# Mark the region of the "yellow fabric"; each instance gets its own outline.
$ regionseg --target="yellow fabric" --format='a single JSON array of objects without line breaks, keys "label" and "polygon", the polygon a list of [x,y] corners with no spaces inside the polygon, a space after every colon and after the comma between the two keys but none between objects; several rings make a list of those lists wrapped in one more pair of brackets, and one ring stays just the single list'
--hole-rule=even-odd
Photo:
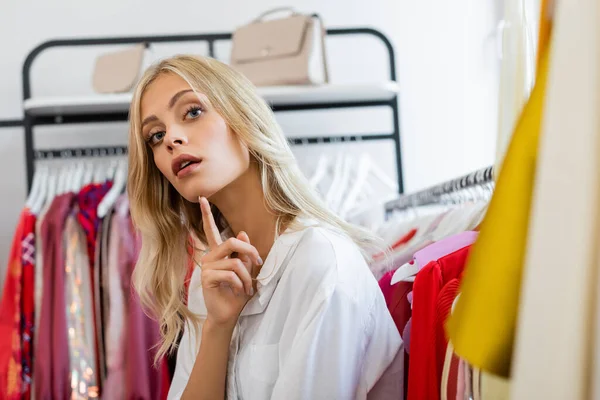
[{"label": "yellow fabric", "polygon": [[[540,49],[541,58],[535,86],[517,124],[497,181],[494,194],[492,198],[478,238],[471,251],[461,286],[461,295],[447,325],[448,333],[458,355],[473,365],[501,376],[509,375],[527,236],[533,184],[534,183],[537,152],[547,76],[549,46]],[[540,37],[540,44],[545,42]]]}]

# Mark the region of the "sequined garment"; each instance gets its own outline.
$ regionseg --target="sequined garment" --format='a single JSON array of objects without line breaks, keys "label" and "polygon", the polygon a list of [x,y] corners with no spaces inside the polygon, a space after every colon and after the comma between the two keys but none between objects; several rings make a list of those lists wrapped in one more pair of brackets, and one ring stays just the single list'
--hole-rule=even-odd
[{"label": "sequined garment", "polygon": [[21,391],[25,399],[31,399],[31,389],[33,365],[34,312],[34,291],[35,269],[35,232],[36,216],[28,211],[25,217],[25,226],[22,234],[21,247],[21,262],[22,266],[21,287],[21,316],[20,325],[21,347],[22,354],[21,361],[22,370],[21,371],[22,384]]},{"label": "sequined garment", "polygon": [[86,236],[73,214],[67,218],[64,234],[64,242],[66,246],[65,271],[65,292],[67,325],[69,349],[71,380],[71,399],[84,399],[98,397],[98,379],[97,375],[94,327],[91,287],[90,267],[86,247]]}]

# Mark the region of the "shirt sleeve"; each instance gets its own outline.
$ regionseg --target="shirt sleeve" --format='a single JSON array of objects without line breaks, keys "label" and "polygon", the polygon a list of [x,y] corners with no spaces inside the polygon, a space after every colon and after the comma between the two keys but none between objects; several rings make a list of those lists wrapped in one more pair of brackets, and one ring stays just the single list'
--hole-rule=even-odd
[{"label": "shirt sleeve", "polygon": [[342,290],[331,288],[329,294],[323,292],[319,300],[314,301],[313,305],[304,318],[303,329],[295,338],[289,355],[281,367],[280,373],[272,392],[271,399],[348,399],[355,398],[355,394],[361,383],[362,371],[367,335],[364,315],[361,314],[359,305]]},{"label": "shirt sleeve", "polygon": [[[167,400],[179,400],[183,394],[193,367],[198,348],[194,334],[195,330],[187,322],[178,348],[176,360],[176,366],[168,395]],[[201,332],[202,324],[199,324],[199,332]]]}]

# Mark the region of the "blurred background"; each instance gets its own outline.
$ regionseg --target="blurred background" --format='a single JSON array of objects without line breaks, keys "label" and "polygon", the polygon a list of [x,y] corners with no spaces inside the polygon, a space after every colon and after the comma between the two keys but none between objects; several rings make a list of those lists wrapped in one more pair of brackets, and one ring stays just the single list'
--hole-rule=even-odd
[{"label": "blurred background", "polygon": [[[0,68],[0,120],[20,120],[23,116],[22,85],[22,67],[27,54],[38,45],[51,39],[226,32],[248,23],[261,13],[274,7],[291,6],[302,12],[320,14],[326,28],[371,27],[383,32],[394,45],[399,93],[400,131],[405,190],[409,192],[435,184],[492,164],[495,157],[499,119],[499,90],[501,70],[502,40],[506,6],[502,0],[465,0],[449,2],[439,0],[407,1],[374,0],[369,2],[332,0],[322,1],[283,1],[261,0],[250,2],[227,0],[216,2],[193,2],[119,1],[87,2],[60,0],[50,2],[5,0],[0,7],[0,46],[2,53]],[[95,59],[100,53],[115,50],[118,46],[51,48],[38,56],[32,67],[32,97],[92,94],[91,76]],[[0,127],[0,165],[5,172],[2,178],[3,206],[0,212],[0,260],[6,260],[15,224],[27,195],[22,127]],[[374,37],[328,38],[327,45],[331,81],[335,83],[360,82],[376,82],[387,78],[388,67],[384,45]],[[302,135],[376,131],[389,128],[389,110],[353,109],[277,114],[285,132],[297,137]],[[35,147],[48,148],[125,144],[127,124],[87,124],[44,126],[35,128]],[[154,45],[144,59],[145,66],[163,56],[179,53],[207,54],[206,43]],[[371,142],[371,152],[390,176],[395,174],[393,149],[390,143]],[[538,1],[528,0],[521,4],[532,32],[536,32]],[[296,148],[300,164],[322,149]],[[216,49],[218,59],[228,61],[230,48],[226,42]],[[331,152],[341,148],[329,146]]]},{"label": "blurred background", "polygon": [[[401,302],[387,304],[411,357],[407,374],[423,378],[404,392],[411,399],[436,399],[445,386],[475,391],[456,398],[507,399],[600,399],[600,289],[598,248],[600,191],[599,162],[600,3],[596,0],[370,0],[273,0],[201,2],[142,0],[73,1],[3,0],[0,4],[0,157],[2,206],[0,210],[0,284],[3,290],[0,318],[0,400],[7,386],[20,399],[45,390],[44,362],[62,362],[72,381],[64,383],[73,398],[165,398],[175,360],[161,359],[161,369],[153,369],[149,350],[158,340],[158,325],[146,316],[128,284],[138,254],[126,196],[127,113],[131,87],[106,94],[93,84],[103,57],[118,54],[151,37],[181,35],[222,37],[212,45],[205,40],[152,43],[143,53],[133,75],[164,57],[182,53],[210,56],[235,65],[231,34],[255,25],[255,19],[268,10],[291,6],[300,15],[318,14],[325,30],[324,53],[330,81],[258,84],[258,92],[272,106],[304,174],[329,207],[345,219],[375,231],[392,251],[389,258],[372,253],[367,261],[385,296],[400,296]],[[441,296],[442,280],[419,271],[438,267],[444,277],[443,259],[457,254],[451,310],[428,325],[411,322],[431,318],[436,312],[413,312],[413,302],[434,305]],[[409,347],[409,338],[433,333],[415,330],[436,324],[436,346]],[[99,46],[79,45],[83,39],[126,40],[132,36],[146,39]],[[123,378],[123,371],[139,376],[123,385],[108,384],[112,376]],[[280,33],[271,25],[257,42],[269,42]],[[160,382],[160,388],[143,384],[144,396],[130,393],[139,382]],[[72,40],[71,45],[34,50],[55,40]],[[124,349],[146,361],[121,363]],[[316,43],[299,36],[295,38],[315,56]],[[109,62],[108,80],[125,72]],[[269,56],[270,43],[247,51]],[[423,361],[444,365],[445,377]],[[449,364],[462,368],[465,382],[458,378]],[[433,348],[446,350],[444,360],[431,353]],[[48,345],[51,336],[65,340],[59,345]],[[69,203],[62,214],[52,205]],[[118,396],[108,389],[126,386]],[[315,19],[309,16],[304,25],[314,27]],[[414,291],[418,279],[428,282]],[[266,76],[274,79],[280,71],[274,70]],[[455,398],[451,390],[440,398]],[[62,354],[43,353],[50,348]]]}]

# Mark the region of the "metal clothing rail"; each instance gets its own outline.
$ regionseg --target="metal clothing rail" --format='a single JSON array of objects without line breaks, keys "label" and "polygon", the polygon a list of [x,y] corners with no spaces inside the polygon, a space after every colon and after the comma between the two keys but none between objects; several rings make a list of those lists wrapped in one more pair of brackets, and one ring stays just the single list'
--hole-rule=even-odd
[{"label": "metal clothing rail", "polygon": [[[31,51],[26,58],[22,68],[23,101],[32,98],[31,77],[31,67],[37,57],[44,51],[50,48],[61,47],[76,47],[106,45],[138,44],[142,43],[148,46],[154,43],[203,42],[208,43],[208,53],[209,57],[215,57],[215,43],[232,39],[232,32],[224,33],[154,36],[116,37],[53,40],[42,43]],[[272,105],[273,111],[294,111],[342,108],[365,107],[390,107],[392,114],[393,131],[388,134],[358,135],[348,136],[344,138],[334,135],[303,139],[291,139],[293,144],[335,143],[347,141],[370,140],[392,140],[394,144],[398,181],[399,193],[403,193],[403,177],[401,153],[398,97],[396,93],[392,98],[381,100],[366,99],[362,101],[351,100],[326,103],[278,104]],[[121,121],[126,121],[128,117],[127,112],[90,113],[75,115],[65,115],[57,114],[40,116],[33,115],[24,110],[24,118],[22,122],[24,129],[25,153],[28,191],[30,190],[34,172],[36,158],[34,139],[34,127],[40,125]],[[383,33],[371,28],[326,29],[327,36],[368,35],[373,36],[382,42],[388,52],[389,77],[390,81],[396,81],[396,70],[394,50],[390,41]]]},{"label": "metal clothing rail", "polygon": [[[127,146],[104,146],[102,147],[86,147],[70,148],[35,150],[34,155],[35,160],[67,159],[72,158],[125,156],[128,152]],[[392,139],[392,135],[353,135],[349,136],[325,137],[324,136],[316,137],[288,138],[289,143],[295,145],[302,145],[328,143],[336,143],[353,142],[388,139]]]},{"label": "metal clothing rail", "polygon": [[92,157],[122,156],[127,154],[127,146],[108,146],[106,147],[69,148],[59,149],[37,150],[34,153],[35,159],[38,160],[65,159],[73,158]]},{"label": "metal clothing rail", "polygon": [[0,128],[19,127],[23,126],[23,120],[0,120]]},{"label": "metal clothing rail", "polygon": [[404,195],[394,200],[390,201],[385,204],[385,210],[388,216],[391,212],[424,205],[433,204],[439,201],[442,195],[448,194],[465,189],[487,183],[493,181],[494,173],[494,168],[491,166],[463,176],[429,188],[410,194]]}]

